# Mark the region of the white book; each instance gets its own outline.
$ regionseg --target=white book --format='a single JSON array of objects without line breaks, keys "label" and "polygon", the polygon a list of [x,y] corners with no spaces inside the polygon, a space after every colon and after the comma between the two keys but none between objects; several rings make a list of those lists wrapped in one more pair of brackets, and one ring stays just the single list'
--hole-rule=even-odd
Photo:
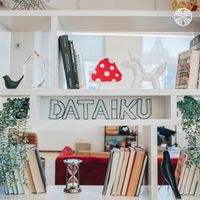
[{"label": "white book", "polygon": [[190,168],[186,167],[185,170],[185,171],[182,184],[180,190],[180,194],[184,194],[186,184],[189,172]]},{"label": "white book", "polygon": [[133,166],[135,154],[135,149],[131,148],[130,149],[130,154],[127,168],[124,182],[122,191],[121,195],[124,196],[126,195],[127,190],[128,186],[131,173],[132,168]]},{"label": "white book", "polygon": [[128,148],[125,148],[124,155],[124,159],[121,170],[119,182],[117,190],[116,195],[121,195],[121,193],[123,186],[124,181],[127,167],[128,166],[128,162],[130,154],[130,152]]},{"label": "white book", "polygon": [[114,149],[114,152],[112,162],[111,168],[110,175],[107,188],[106,195],[110,195],[111,193],[111,192],[113,185],[116,174],[118,164],[119,158],[119,149]]},{"label": "white book", "polygon": [[116,174],[115,178],[114,183],[111,194],[114,195],[116,195],[117,189],[119,182],[121,170],[124,158],[124,148],[120,148],[119,162],[118,163]]},{"label": "white book", "polygon": [[190,195],[194,195],[195,193],[196,188],[198,183],[198,181],[200,178],[200,170],[197,168],[196,168],[193,180],[190,190]]},{"label": "white book", "polygon": [[190,192],[190,190],[192,183],[195,171],[195,166],[191,166],[188,174],[187,180],[184,191],[184,194],[189,194]]}]

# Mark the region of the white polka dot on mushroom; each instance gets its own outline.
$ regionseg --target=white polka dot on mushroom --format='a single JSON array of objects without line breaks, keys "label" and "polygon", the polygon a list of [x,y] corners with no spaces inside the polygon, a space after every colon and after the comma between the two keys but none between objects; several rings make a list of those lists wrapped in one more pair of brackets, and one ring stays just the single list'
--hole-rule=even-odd
[{"label": "white polka dot on mushroom", "polygon": [[100,67],[103,68],[106,66],[104,64],[100,64]]},{"label": "white polka dot on mushroom", "polygon": [[110,74],[110,72],[106,71],[104,72],[104,76],[108,77]]},{"label": "white polka dot on mushroom", "polygon": [[115,74],[116,77],[119,77],[119,74]]},{"label": "white polka dot on mushroom", "polygon": [[110,66],[110,70],[114,70],[114,66]]},{"label": "white polka dot on mushroom", "polygon": [[94,74],[98,73],[97,72],[96,69],[93,73]]},{"label": "white polka dot on mushroom", "polygon": [[98,78],[97,77],[96,82],[101,82],[101,80],[102,79]]}]

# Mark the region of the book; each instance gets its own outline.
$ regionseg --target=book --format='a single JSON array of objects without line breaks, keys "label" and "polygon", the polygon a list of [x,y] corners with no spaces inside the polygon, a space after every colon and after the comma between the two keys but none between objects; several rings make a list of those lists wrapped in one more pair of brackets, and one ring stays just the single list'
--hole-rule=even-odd
[{"label": "book", "polygon": [[121,195],[124,196],[126,195],[129,182],[129,181],[131,174],[132,167],[134,162],[135,156],[136,152],[135,154],[135,149],[131,148],[130,148],[130,154],[127,168],[124,182],[122,190]]},{"label": "book", "polygon": [[124,158],[121,170],[119,182],[118,187],[116,193],[116,195],[121,195],[123,185],[125,177],[126,171],[128,165],[129,155],[130,157],[130,152],[128,148],[125,148],[124,153]]},{"label": "book", "polygon": [[199,51],[195,50],[188,50],[190,51],[186,51],[179,54],[177,69],[176,80],[176,89],[196,89],[198,86],[198,80],[199,68],[200,60]]},{"label": "book", "polygon": [[198,181],[200,178],[200,171],[197,167],[195,170],[194,176],[190,190],[190,194],[189,192],[190,195],[194,195],[195,193],[196,188],[198,183]]},{"label": "book", "polygon": [[112,162],[114,151],[114,149],[112,149],[110,153],[110,155],[107,169],[105,178],[104,185],[102,193],[104,195],[106,195],[107,187],[110,175],[111,170]]},{"label": "book", "polygon": [[141,190],[142,182],[144,178],[145,171],[147,163],[147,158],[148,158],[147,154],[145,154],[144,163],[143,161],[142,170],[140,176],[140,177],[137,189],[136,194],[135,196],[139,196],[139,194]]},{"label": "book", "polygon": [[75,60],[77,68],[78,76],[79,83],[79,87],[80,89],[84,89],[88,88],[86,86],[86,80],[85,69],[83,65],[83,60],[81,54],[78,50],[79,49],[75,48]]},{"label": "book", "polygon": [[106,195],[110,195],[111,193],[114,182],[114,181],[116,174],[118,164],[119,158],[119,149],[115,148],[114,147],[114,151],[112,161],[110,175],[107,187]]},{"label": "book", "polygon": [[36,189],[34,183],[31,171],[29,161],[27,161],[26,166],[25,170],[26,168],[26,173],[29,189],[31,194],[32,193],[36,193]]},{"label": "book", "polygon": [[66,81],[68,89],[76,89],[75,84],[74,76],[73,72],[72,59],[70,51],[69,41],[68,39],[68,35],[62,35],[64,36],[59,36],[59,47],[62,57],[64,69]]},{"label": "book", "polygon": [[184,194],[185,189],[188,177],[188,176],[190,169],[190,168],[186,166],[184,173],[183,180],[181,187],[179,192],[181,193],[179,194]]},{"label": "book", "polygon": [[70,51],[71,58],[72,62],[72,67],[73,75],[74,79],[75,89],[79,89],[80,88],[79,85],[79,81],[77,67],[76,55],[74,47],[73,41],[69,41]]},{"label": "book", "polygon": [[35,148],[35,153],[38,164],[39,169],[42,180],[44,187],[46,193],[46,179],[44,173],[44,169],[42,165],[42,162],[40,157],[39,152],[37,148]]},{"label": "book", "polygon": [[124,159],[124,148],[120,148],[120,152],[119,159],[117,167],[117,169],[114,182],[111,194],[114,195],[116,195],[117,189],[119,183],[121,170]]},{"label": "book", "polygon": [[106,135],[118,135],[119,133],[119,127],[117,126],[107,126],[106,125],[105,130]]},{"label": "book", "polygon": [[181,189],[183,184],[183,180],[185,175],[186,168],[186,164],[188,157],[188,156],[186,153],[183,164],[181,171],[180,178],[178,183],[178,187],[179,193]]},{"label": "book", "polygon": [[189,171],[186,183],[185,185],[184,194],[187,195],[190,193],[190,189],[192,184],[195,171],[195,166],[191,166],[189,170]]},{"label": "book", "polygon": [[36,192],[37,193],[44,193],[46,190],[45,184],[44,184],[41,172],[38,161],[36,154],[36,148],[32,148],[34,149],[30,149],[27,154],[29,162],[30,169]]},{"label": "book", "polygon": [[179,155],[179,156],[175,170],[175,175],[176,183],[178,184],[180,180],[182,169],[183,171],[184,164],[186,160],[187,156],[187,153],[186,152],[182,150]]},{"label": "book", "polygon": [[130,179],[129,182],[129,184],[127,192],[127,196],[135,196],[136,194],[138,184],[143,162],[145,154],[145,151],[141,149],[137,148],[136,150],[136,154],[135,161],[133,165],[133,166]]}]

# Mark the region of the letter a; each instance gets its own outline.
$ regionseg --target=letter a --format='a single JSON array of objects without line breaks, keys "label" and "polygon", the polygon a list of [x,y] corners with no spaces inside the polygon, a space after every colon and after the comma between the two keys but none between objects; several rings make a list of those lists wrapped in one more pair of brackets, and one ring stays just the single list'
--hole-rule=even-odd
[{"label": "letter a", "polygon": [[69,99],[68,102],[68,104],[67,104],[65,112],[63,116],[63,119],[67,119],[69,115],[71,115],[76,119],[80,119],[79,115],[73,100],[71,99]]},{"label": "letter a", "polygon": [[92,119],[96,119],[98,115],[104,116],[104,118],[108,120],[109,118],[109,116],[105,105],[103,100],[98,100],[95,110],[93,114]]}]

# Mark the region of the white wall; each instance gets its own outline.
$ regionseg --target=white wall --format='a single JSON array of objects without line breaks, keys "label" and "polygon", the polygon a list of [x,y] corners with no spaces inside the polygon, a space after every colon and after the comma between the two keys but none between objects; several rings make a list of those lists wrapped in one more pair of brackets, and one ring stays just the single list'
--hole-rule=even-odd
[{"label": "white wall", "polygon": [[102,126],[90,126],[88,127],[84,126],[80,126],[79,127],[78,122],[76,127],[70,127],[66,129],[62,129],[61,127],[56,127],[49,129],[38,129],[37,127],[33,127],[33,131],[35,131],[38,135],[39,145],[39,149],[42,150],[62,150],[65,146],[69,146],[73,149],[75,149],[75,143],[80,142],[82,142],[91,143],[91,147],[93,151],[103,151],[104,149],[104,127]]},{"label": "white wall", "polygon": [[[0,89],[6,88],[5,87],[4,81],[2,77],[5,75],[9,74],[10,57],[10,43],[11,33],[7,31],[0,31]],[[6,42],[3,41],[8,41]]]},{"label": "white wall", "polygon": [[157,10],[171,10],[171,0],[139,0],[141,1],[135,0],[51,0],[48,4],[47,9],[49,6],[50,9],[54,8],[59,9],[76,9],[91,10],[89,9],[103,10],[107,9],[108,10]]}]

